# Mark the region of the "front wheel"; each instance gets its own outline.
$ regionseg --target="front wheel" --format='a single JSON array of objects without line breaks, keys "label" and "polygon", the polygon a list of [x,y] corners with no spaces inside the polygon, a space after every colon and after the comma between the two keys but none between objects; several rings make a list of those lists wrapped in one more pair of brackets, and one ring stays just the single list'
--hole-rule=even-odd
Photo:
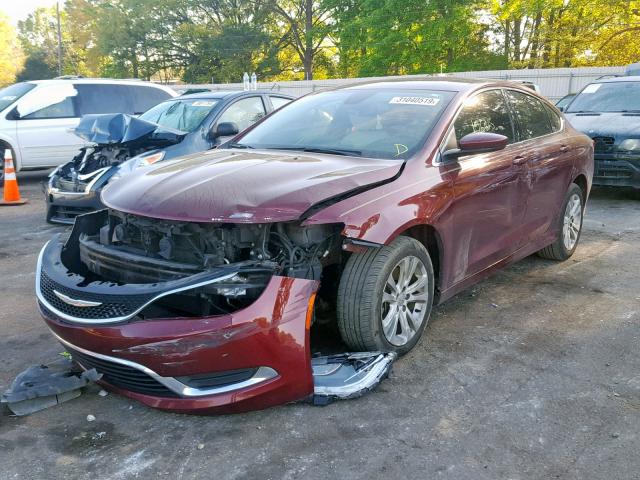
[{"label": "front wheel", "polygon": [[417,240],[401,236],[389,245],[360,254],[353,254],[348,260],[341,278],[338,291],[337,312],[339,329],[344,342],[354,351],[392,351],[402,354],[406,353],[417,344],[427,324],[432,307],[434,288],[434,277],[432,263],[426,248]]},{"label": "front wheel", "polygon": [[576,249],[581,233],[583,221],[584,205],[584,196],[582,191],[579,186],[575,184],[571,184],[566,196],[563,206],[562,215],[558,227],[558,233],[556,241],[538,252],[539,256],[547,259],[563,261],[572,256]]}]

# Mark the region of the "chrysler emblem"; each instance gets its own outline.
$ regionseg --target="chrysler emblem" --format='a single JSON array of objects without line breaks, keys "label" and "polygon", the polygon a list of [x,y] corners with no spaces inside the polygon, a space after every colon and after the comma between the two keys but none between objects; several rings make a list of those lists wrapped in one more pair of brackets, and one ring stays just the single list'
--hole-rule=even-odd
[{"label": "chrysler emblem", "polygon": [[77,299],[72,298],[57,291],[53,289],[53,293],[60,299],[66,303],[73,306],[78,307],[94,307],[98,306],[102,304],[102,302],[96,302]]}]

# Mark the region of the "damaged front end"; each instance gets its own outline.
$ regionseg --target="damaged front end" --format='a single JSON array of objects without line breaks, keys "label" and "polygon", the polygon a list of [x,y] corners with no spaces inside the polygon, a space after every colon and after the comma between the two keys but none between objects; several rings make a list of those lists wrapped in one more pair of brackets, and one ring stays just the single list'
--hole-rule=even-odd
[{"label": "damaged front end", "polygon": [[171,130],[153,123],[125,114],[106,114],[102,115],[85,115],[73,132],[91,145],[82,148],[72,160],[53,171],[46,186],[47,222],[72,224],[76,216],[104,208],[100,200],[100,191],[119,171],[124,163],[137,160],[139,165],[149,165],[162,159],[164,155],[162,148],[181,142],[185,132]]},{"label": "damaged front end", "polygon": [[[67,243],[53,240],[41,250],[35,286],[41,310],[50,328],[79,364],[86,369],[94,368],[103,375],[102,382],[123,394],[159,408],[196,413],[250,410],[313,396],[315,365],[312,369],[309,333],[321,277],[328,280],[341,261],[341,224],[303,226],[296,222],[265,224],[200,223],[153,219],[110,210],[79,216]],[[325,391],[321,393],[327,398],[345,398],[342,394]],[[378,370],[369,373],[372,379],[381,377]],[[367,376],[368,368],[359,372]]]}]

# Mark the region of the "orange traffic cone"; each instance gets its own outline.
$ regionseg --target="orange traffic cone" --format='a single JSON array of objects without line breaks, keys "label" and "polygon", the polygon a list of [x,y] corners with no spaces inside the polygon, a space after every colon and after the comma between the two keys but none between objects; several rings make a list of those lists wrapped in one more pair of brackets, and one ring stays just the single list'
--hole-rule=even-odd
[{"label": "orange traffic cone", "polygon": [[0,206],[17,205],[21,205],[27,203],[27,199],[22,199],[20,196],[13,160],[11,149],[7,148],[4,155],[4,189],[3,200],[0,200]]}]

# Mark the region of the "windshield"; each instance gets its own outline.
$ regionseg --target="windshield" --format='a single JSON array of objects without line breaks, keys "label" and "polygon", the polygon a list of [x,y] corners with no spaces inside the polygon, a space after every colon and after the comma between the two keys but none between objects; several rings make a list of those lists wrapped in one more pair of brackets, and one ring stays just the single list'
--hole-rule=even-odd
[{"label": "windshield", "polygon": [[0,90],[0,112],[6,108],[35,87],[35,84],[27,83],[18,83]]},{"label": "windshield", "polygon": [[640,82],[624,81],[619,82],[593,83],[584,88],[582,92],[575,97],[567,109],[567,113],[588,112],[619,112],[640,111]]},{"label": "windshield", "polygon": [[447,91],[363,88],[341,90],[310,95],[283,107],[242,137],[241,141],[231,146],[251,148],[312,151],[386,159],[407,159],[420,148],[442,112],[456,93]]},{"label": "windshield", "polygon": [[161,126],[185,132],[191,132],[197,129],[203,121],[218,103],[218,99],[183,99],[164,102],[152,108],[140,116],[141,119],[161,125]]}]

